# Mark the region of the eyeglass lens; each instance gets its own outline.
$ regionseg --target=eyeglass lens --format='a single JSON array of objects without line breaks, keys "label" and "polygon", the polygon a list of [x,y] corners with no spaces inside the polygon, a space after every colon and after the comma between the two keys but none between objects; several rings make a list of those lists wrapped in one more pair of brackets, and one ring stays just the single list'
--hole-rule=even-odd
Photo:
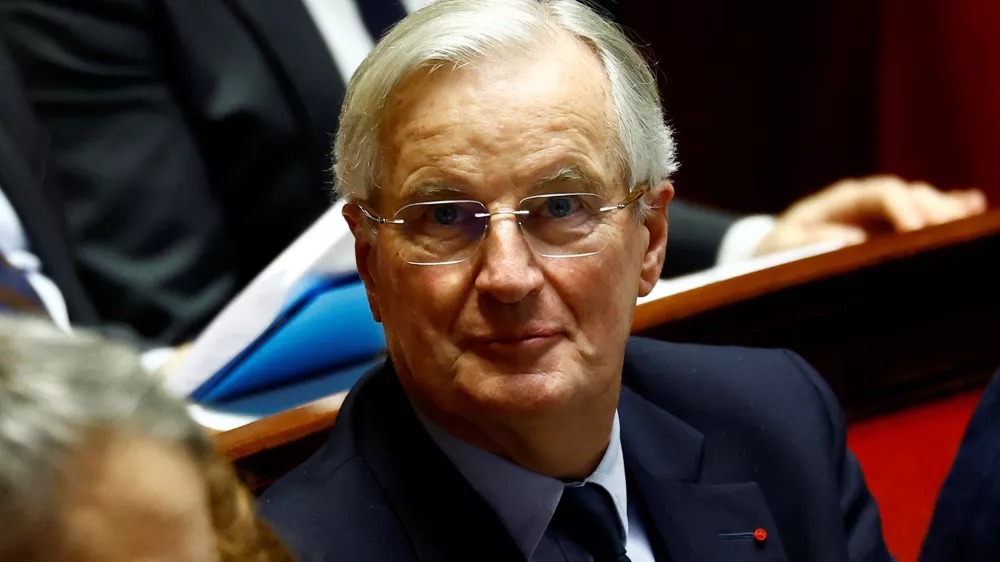
[{"label": "eyeglass lens", "polygon": [[[475,252],[489,226],[491,216],[483,204],[475,201],[454,200],[416,203],[405,206],[394,215],[394,220],[401,221],[400,228],[402,257],[411,264],[424,265],[455,263],[466,260]],[[525,238],[534,253],[547,257],[576,257],[596,254],[608,246],[603,227],[609,214],[601,211],[608,201],[595,194],[575,193],[532,196],[520,201],[519,210],[528,213],[515,215]]]}]

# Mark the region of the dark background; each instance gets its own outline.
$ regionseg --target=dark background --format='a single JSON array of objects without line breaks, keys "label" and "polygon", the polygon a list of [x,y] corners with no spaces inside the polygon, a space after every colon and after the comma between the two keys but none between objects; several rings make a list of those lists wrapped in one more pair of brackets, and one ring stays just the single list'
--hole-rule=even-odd
[{"label": "dark background", "polygon": [[930,182],[942,188],[977,187],[986,190],[994,206],[1000,197],[1000,67],[1000,3],[993,0],[832,0],[745,2],[733,0],[619,0],[617,9],[620,20],[636,34],[655,60],[668,118],[676,129],[681,167],[675,182],[678,192],[688,199],[743,212],[778,212],[795,200],[841,178],[885,172]]}]

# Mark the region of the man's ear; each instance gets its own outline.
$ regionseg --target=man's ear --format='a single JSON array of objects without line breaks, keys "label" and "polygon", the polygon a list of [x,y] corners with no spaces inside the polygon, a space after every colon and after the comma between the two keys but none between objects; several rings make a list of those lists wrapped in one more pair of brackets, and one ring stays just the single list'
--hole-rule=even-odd
[{"label": "man's ear", "polygon": [[365,216],[358,204],[347,203],[343,208],[343,215],[355,239],[355,251],[357,270],[365,285],[370,308],[375,322],[381,322],[381,315],[377,297],[376,284],[372,272],[376,255],[372,233],[367,223],[369,219]]},{"label": "man's ear", "polygon": [[668,234],[668,215],[667,208],[674,195],[674,189],[670,181],[665,180],[650,191],[646,198],[652,208],[650,214],[645,218],[643,225],[648,233],[648,244],[643,258],[638,296],[642,297],[649,294],[658,280],[663,267],[665,256]]}]

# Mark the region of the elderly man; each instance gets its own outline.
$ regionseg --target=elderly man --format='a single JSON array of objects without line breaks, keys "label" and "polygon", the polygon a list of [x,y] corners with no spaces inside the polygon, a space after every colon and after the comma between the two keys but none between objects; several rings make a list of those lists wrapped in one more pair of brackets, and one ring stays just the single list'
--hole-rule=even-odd
[{"label": "elderly man", "polygon": [[844,424],[834,397],[818,375],[799,358],[788,352],[678,345],[628,338],[636,297],[651,291],[664,260],[674,154],[651,71],[622,33],[583,4],[571,0],[443,0],[408,17],[375,48],[349,84],[336,146],[338,185],[350,203],[344,212],[356,236],[356,257],[374,315],[385,327],[390,359],[353,388],[325,448],[266,492],[262,511],[305,559],[373,560],[672,562],[766,560],[813,562],[888,560],[878,513],[855,459],[845,448]]},{"label": "elderly man", "polygon": [[920,557],[920,562],[971,562],[987,560],[1000,560],[1000,370],[986,389],[967,427],[956,457],[939,494]]}]

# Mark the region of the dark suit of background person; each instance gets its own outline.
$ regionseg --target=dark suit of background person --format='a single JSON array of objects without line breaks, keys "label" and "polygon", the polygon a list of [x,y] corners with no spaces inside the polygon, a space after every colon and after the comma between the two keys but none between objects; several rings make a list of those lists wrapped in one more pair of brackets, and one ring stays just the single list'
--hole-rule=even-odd
[{"label": "dark suit of background person", "polygon": [[[103,318],[128,324],[147,337],[175,343],[193,337],[232,297],[329,206],[330,143],[336,131],[344,84],[320,33],[301,1],[208,0],[155,2],[151,0],[5,0],[0,3],[0,37],[6,40],[24,77],[36,111],[53,136],[53,158],[63,172],[62,193],[81,277]],[[671,206],[671,247],[664,274],[669,276],[711,267],[732,217],[674,202]],[[377,6],[377,0],[364,0],[362,6]]]},{"label": "dark suit of background person", "polygon": [[1000,560],[1000,373],[999,371],[984,393],[971,419],[951,470],[940,492],[920,558],[920,562],[964,562]]},{"label": "dark suit of background person", "polygon": [[[630,486],[635,484],[646,514],[646,529],[657,560],[677,562],[732,561],[855,562],[888,560],[876,504],[867,490],[858,463],[845,446],[845,425],[835,398],[813,369],[789,352],[671,344],[632,337],[627,349],[619,409],[622,444]],[[312,458],[274,484],[262,497],[262,515],[277,524],[280,535],[297,549],[302,559],[363,560],[511,561],[523,558],[491,509],[466,482],[422,428],[390,364],[364,377],[348,397],[327,443]],[[760,527],[768,533],[763,545],[750,538],[725,539],[719,533],[752,533]]]},{"label": "dark suit of background person", "polygon": [[78,325],[94,325],[98,323],[98,316],[76,273],[72,251],[67,242],[67,235],[54,183],[56,179],[49,162],[49,138],[33,119],[30,108],[19,85],[17,76],[6,52],[0,47],[0,191],[10,203],[24,231],[32,253],[38,257],[44,274],[56,284],[61,292],[71,321]]}]

